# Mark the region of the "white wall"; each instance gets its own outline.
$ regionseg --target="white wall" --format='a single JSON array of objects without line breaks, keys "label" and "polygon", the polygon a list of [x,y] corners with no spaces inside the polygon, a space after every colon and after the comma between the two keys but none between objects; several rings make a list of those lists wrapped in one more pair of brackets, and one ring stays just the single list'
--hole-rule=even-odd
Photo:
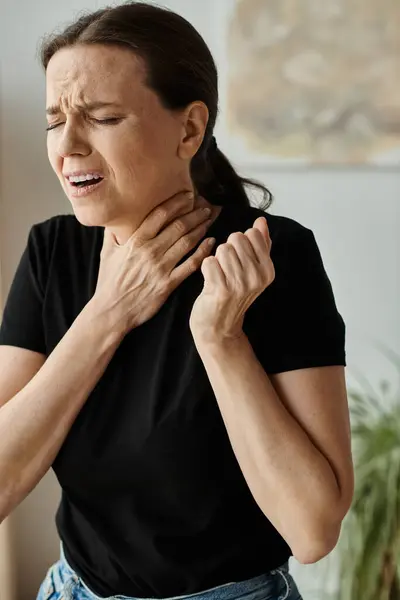
[{"label": "white wall", "polygon": [[[355,366],[376,381],[383,375],[393,377],[393,371],[373,348],[371,342],[376,339],[400,351],[400,320],[399,316],[400,282],[399,267],[400,245],[400,173],[393,171],[337,170],[271,171],[246,172],[265,181],[277,197],[272,211],[292,217],[313,229],[322,252],[325,264],[333,284],[338,305],[347,324],[349,373]],[[84,8],[94,9],[104,4],[93,1],[78,0],[66,2],[20,0],[1,7],[0,55],[2,59],[1,108],[1,165],[0,254],[2,258],[3,292],[7,294],[31,224],[56,214],[71,212],[70,206],[48,164],[45,150],[44,77],[35,56],[36,46],[40,36],[67,21]],[[12,521],[15,528],[18,582],[18,600],[29,600],[33,598],[48,565],[57,558],[58,544],[54,526],[54,514],[59,498],[58,483],[50,472],[14,513]],[[171,0],[164,3],[186,16],[199,30],[217,55],[220,48],[211,0]],[[306,600],[311,597],[310,591],[315,568],[293,566]]]}]

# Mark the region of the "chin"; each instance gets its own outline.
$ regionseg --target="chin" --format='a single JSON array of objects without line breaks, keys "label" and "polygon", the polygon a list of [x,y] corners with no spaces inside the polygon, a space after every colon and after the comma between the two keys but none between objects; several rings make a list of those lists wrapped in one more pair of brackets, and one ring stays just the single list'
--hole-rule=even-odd
[{"label": "chin", "polygon": [[104,227],[110,220],[110,215],[106,215],[103,211],[98,208],[92,206],[87,208],[79,207],[72,205],[73,211],[76,218],[82,225],[90,227]]}]

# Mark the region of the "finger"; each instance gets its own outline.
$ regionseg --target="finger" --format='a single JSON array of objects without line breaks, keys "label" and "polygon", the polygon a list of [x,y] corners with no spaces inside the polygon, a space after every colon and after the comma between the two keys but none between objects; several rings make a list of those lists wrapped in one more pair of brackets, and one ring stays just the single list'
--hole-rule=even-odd
[{"label": "finger", "polygon": [[231,244],[226,243],[221,245],[217,249],[216,256],[221,267],[225,275],[227,282],[238,283],[242,281],[243,277],[243,269],[238,256],[235,249]]},{"label": "finger", "polygon": [[264,217],[258,217],[260,218],[256,219],[253,225],[253,228],[255,228],[261,232],[270,250],[272,243],[266,218]]},{"label": "finger", "polygon": [[202,242],[194,254],[180,265],[173,269],[170,276],[170,282],[173,290],[188,277],[199,269],[204,259],[210,255],[215,243],[215,238],[208,238]]},{"label": "finger", "polygon": [[253,226],[261,231],[262,232],[266,240],[270,237],[269,232],[267,221],[265,217],[258,217],[255,221],[253,225]]},{"label": "finger", "polygon": [[179,215],[188,213],[193,209],[194,201],[194,193],[185,191],[177,194],[155,207],[143,221],[135,233],[135,241],[145,242],[156,237],[158,233]]},{"label": "finger", "polygon": [[220,286],[226,287],[226,283],[227,283],[225,275],[219,263],[218,259],[214,256],[209,256],[202,261],[201,270],[205,280],[205,287],[209,286],[213,287]]},{"label": "finger", "polygon": [[199,195],[198,194],[195,198],[194,204],[194,208],[200,208],[209,206],[209,204],[205,198]]},{"label": "finger", "polygon": [[[204,228],[210,226],[211,212],[210,207],[201,207],[183,216],[178,217],[158,234],[151,242],[155,250],[163,254],[167,254],[169,250],[174,247],[173,256],[177,254],[177,259],[174,265],[191,249],[192,249],[205,234]],[[195,231],[197,228],[202,237],[196,237]],[[173,246],[180,241],[180,244]],[[191,244],[192,240],[195,243]]]},{"label": "finger", "polygon": [[[211,219],[208,219],[200,223],[185,234],[179,233],[180,237],[175,233],[169,234],[174,236],[175,242],[167,239],[164,239],[161,245],[157,246],[156,252],[161,255],[161,259],[163,263],[170,271],[192,250],[201,242],[207,233],[211,223]],[[158,237],[155,243],[158,244]]]},{"label": "finger", "polygon": [[254,253],[257,258],[258,262],[265,265],[266,261],[270,258],[270,247],[263,233],[259,229],[254,227],[255,228],[248,229],[245,234],[252,246]]},{"label": "finger", "polygon": [[258,260],[251,243],[248,237],[243,233],[239,232],[235,232],[229,236],[227,242],[231,244],[235,249],[243,269],[249,264],[249,262],[254,263],[258,262]]}]

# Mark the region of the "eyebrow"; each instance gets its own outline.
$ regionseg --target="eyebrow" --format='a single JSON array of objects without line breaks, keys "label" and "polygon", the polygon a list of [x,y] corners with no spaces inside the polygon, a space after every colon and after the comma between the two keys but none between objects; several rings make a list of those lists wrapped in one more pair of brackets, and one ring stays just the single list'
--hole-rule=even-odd
[{"label": "eyebrow", "polygon": [[[79,108],[82,112],[87,112],[106,107],[116,107],[120,108],[121,106],[119,104],[111,102],[103,102],[99,101],[97,102],[86,103],[80,105]],[[51,116],[59,114],[62,112],[59,105],[53,105],[46,108],[46,114]]]}]

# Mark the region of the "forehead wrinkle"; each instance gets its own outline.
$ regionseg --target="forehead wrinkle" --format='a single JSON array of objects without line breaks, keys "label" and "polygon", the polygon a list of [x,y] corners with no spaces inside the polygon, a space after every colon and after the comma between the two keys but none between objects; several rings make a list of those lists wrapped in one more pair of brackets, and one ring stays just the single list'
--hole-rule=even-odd
[{"label": "forehead wrinkle", "polygon": [[49,86],[51,90],[49,102],[52,106],[58,106],[62,112],[79,105],[85,100],[85,91],[88,86],[88,74],[76,65],[72,64],[58,70],[53,81],[53,85]]},{"label": "forehead wrinkle", "polygon": [[[125,99],[129,100],[135,80],[142,82],[144,74],[143,63],[132,53],[120,53],[120,49],[100,52],[94,48],[75,48],[60,51],[50,62],[48,72],[49,77],[48,94],[48,104],[52,106],[59,106],[62,111],[80,109],[80,105],[100,100],[112,102],[117,97],[121,103]],[[136,89],[134,104],[140,103],[139,97]],[[110,90],[113,90],[113,98],[109,97]],[[129,62],[125,59],[129,55]],[[129,86],[129,81],[133,84]]]}]

